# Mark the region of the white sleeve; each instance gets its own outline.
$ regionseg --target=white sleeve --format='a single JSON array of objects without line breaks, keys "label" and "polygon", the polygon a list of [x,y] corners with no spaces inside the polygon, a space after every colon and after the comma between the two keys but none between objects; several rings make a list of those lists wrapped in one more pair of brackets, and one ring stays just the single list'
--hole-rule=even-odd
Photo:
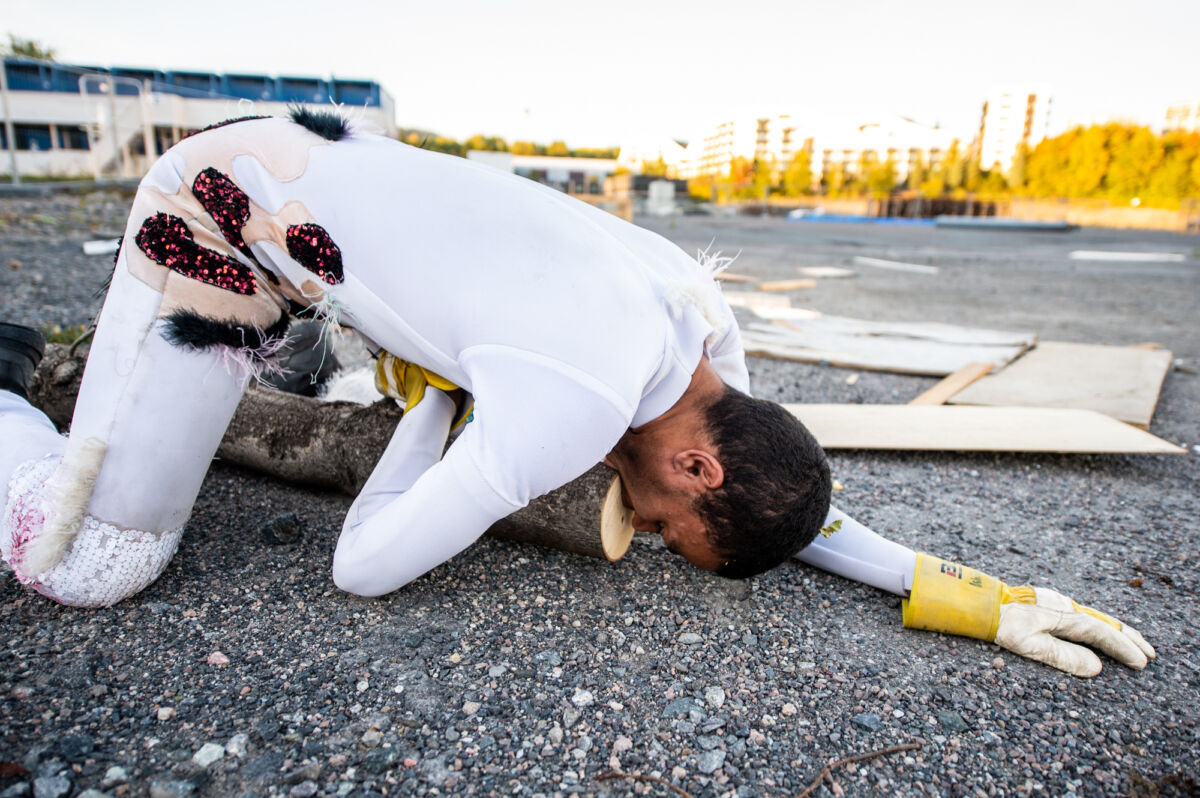
[{"label": "white sleeve", "polygon": [[730,307],[722,297],[721,304],[728,326],[723,336],[709,348],[708,355],[711,365],[724,382],[742,393],[750,395],[749,377],[739,327]]},{"label": "white sleeve", "polygon": [[370,479],[349,513],[334,555],[333,576],[338,587],[358,595],[377,596],[396,590],[465,549],[498,520],[523,507],[533,499],[579,476],[603,458],[627,427],[629,421],[608,402],[574,380],[534,364],[496,358],[496,366],[473,373],[474,418],[438,463],[436,458],[454,412],[448,398],[436,391],[432,395],[440,398],[424,417],[417,415],[430,397],[414,408],[410,437],[403,420]]},{"label": "white sleeve", "polygon": [[795,555],[798,560],[846,578],[867,584],[900,596],[907,596],[911,589],[916,563],[916,552],[882,537],[831,505],[825,526],[841,519],[841,528],[829,537],[819,534],[811,544]]}]

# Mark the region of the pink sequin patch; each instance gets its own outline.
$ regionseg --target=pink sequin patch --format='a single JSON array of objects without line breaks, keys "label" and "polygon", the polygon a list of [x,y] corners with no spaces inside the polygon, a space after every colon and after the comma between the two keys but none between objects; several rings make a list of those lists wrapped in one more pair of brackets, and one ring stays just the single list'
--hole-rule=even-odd
[{"label": "pink sequin patch", "polygon": [[344,282],[343,264],[340,250],[324,228],[317,224],[307,223],[288,227],[286,237],[289,255],[305,268],[316,275],[327,284],[334,285]]},{"label": "pink sequin patch", "polygon": [[249,198],[230,178],[210,166],[199,173],[193,183],[192,192],[212,217],[225,238],[231,245],[252,257],[251,253],[242,236],[242,230],[250,215]]},{"label": "pink sequin patch", "polygon": [[239,294],[248,295],[257,293],[257,284],[253,272],[237,260],[201,246],[195,242],[193,235],[182,218],[159,212],[145,221],[136,236],[137,246],[153,261],[183,275]]}]

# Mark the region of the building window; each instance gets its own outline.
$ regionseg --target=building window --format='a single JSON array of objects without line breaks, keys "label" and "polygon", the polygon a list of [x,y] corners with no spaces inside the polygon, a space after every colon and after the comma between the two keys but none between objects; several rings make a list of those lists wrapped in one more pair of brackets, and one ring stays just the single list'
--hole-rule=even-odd
[{"label": "building window", "polygon": [[62,126],[58,127],[59,149],[72,150],[90,150],[87,133],[84,129],[77,127],[67,127]]},{"label": "building window", "polygon": [[37,151],[49,151],[51,147],[50,125],[20,124],[15,124],[14,129],[16,150]]},{"label": "building window", "polygon": [[10,90],[21,90],[40,91],[50,89],[49,81],[43,79],[42,72],[38,64],[12,63],[5,63],[8,86]]},{"label": "building window", "polygon": [[315,79],[285,78],[279,78],[279,87],[278,100],[284,102],[297,102],[322,103],[328,100],[322,90],[322,82]]}]

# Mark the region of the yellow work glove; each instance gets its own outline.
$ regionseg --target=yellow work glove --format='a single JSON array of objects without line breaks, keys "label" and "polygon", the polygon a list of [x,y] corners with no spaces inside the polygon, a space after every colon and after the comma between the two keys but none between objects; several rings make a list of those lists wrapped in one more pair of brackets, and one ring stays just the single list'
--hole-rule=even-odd
[{"label": "yellow work glove", "polygon": [[1053,590],[1026,585],[1012,587],[974,569],[919,552],[911,593],[903,603],[904,627],[961,635],[993,642],[1013,652],[1080,677],[1096,676],[1103,666],[1095,653],[1076,642],[1090,645],[1133,669],[1143,669],[1156,652],[1136,630],[1101,612],[1079,604]]},{"label": "yellow work glove", "polygon": [[[376,363],[375,386],[380,393],[403,403],[405,412],[411,411],[424,397],[427,387],[433,387],[453,396],[458,408],[451,430],[455,430],[473,419],[473,402],[471,395],[455,384],[427,369],[396,357],[385,350],[380,350]],[[461,393],[456,398],[452,395],[457,391]]]}]

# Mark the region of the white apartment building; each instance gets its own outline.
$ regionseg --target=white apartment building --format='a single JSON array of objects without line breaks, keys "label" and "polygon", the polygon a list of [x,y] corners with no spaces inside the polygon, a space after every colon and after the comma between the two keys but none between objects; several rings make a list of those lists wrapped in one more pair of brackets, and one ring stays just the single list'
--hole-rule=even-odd
[{"label": "white apartment building", "polygon": [[332,102],[365,127],[393,137],[397,131],[394,101],[374,80],[208,73],[61,64],[9,56],[2,60],[4,124],[0,124],[0,174],[11,174],[13,162],[20,176],[141,176],[155,157],[190,133],[229,118],[252,115],[285,115],[290,106],[329,107]]},{"label": "white apartment building", "polygon": [[1174,105],[1167,108],[1165,115],[1165,120],[1163,128],[1163,133],[1176,132],[1200,132],[1200,102],[1187,104]]},{"label": "white apartment building", "polygon": [[1007,171],[1010,167],[1019,145],[1024,142],[1031,149],[1046,137],[1051,104],[1050,89],[1043,84],[1017,87],[997,87],[990,92],[983,108],[979,134],[980,162],[984,169],[992,169],[999,165],[1000,170]]},{"label": "white apartment building", "polygon": [[[827,170],[839,167],[848,175],[857,173],[865,163],[893,161],[898,183],[906,178],[912,165],[919,160],[928,165],[938,164],[955,138],[949,131],[926,126],[896,115],[887,115],[863,124],[840,124],[836,123],[802,124],[792,114],[730,121],[718,124],[689,143],[679,176],[688,178],[727,174],[733,158],[771,158],[779,170],[785,169],[797,153],[809,151],[814,181],[819,181]],[[965,155],[968,142],[960,144]]]}]

